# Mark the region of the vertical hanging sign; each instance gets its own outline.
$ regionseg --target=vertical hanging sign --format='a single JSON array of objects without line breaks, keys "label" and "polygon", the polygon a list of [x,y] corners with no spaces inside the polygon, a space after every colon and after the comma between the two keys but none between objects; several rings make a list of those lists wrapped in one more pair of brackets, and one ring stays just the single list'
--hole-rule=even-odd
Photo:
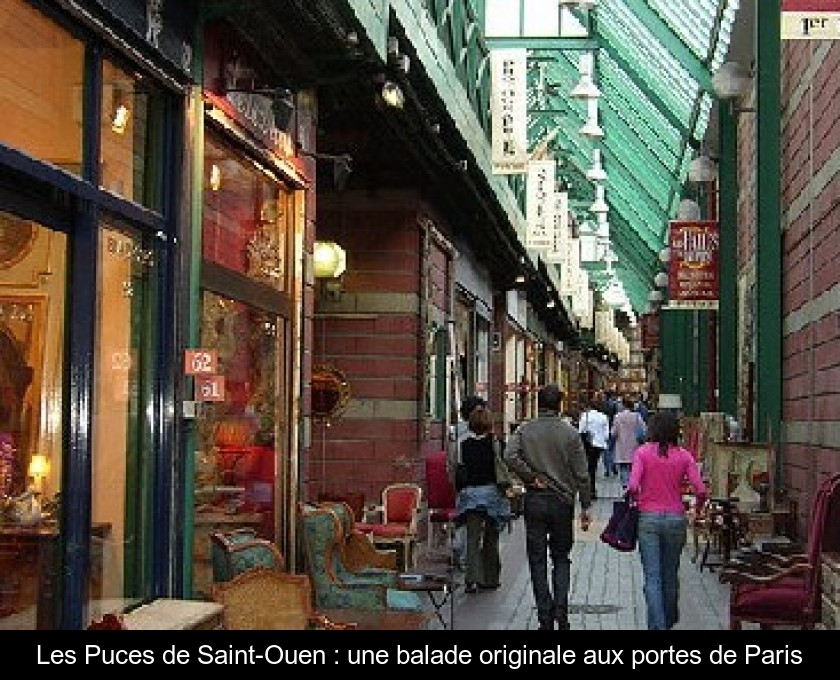
[{"label": "vertical hanging sign", "polygon": [[718,310],[719,286],[719,238],[718,223],[714,221],[686,221],[671,221],[669,227],[669,243],[670,253],[668,279],[668,308]]},{"label": "vertical hanging sign", "polygon": [[555,160],[528,162],[526,186],[526,233],[525,244],[526,248],[548,251],[554,247],[554,240],[556,205],[555,192]]},{"label": "vertical hanging sign", "polygon": [[491,115],[491,153],[493,174],[524,174],[527,170],[528,155],[527,144],[527,114],[526,93],[527,79],[526,75],[527,53],[525,48],[493,49],[490,56],[491,73],[490,111]]},{"label": "vertical hanging sign", "polygon": [[569,201],[568,192],[562,191],[555,192],[555,220],[553,233],[552,246],[545,254],[544,258],[546,263],[551,264],[557,264],[561,265],[561,269],[567,257],[569,233],[569,210],[568,212]]},{"label": "vertical hanging sign", "polygon": [[782,0],[781,37],[784,40],[840,39],[840,0]]}]

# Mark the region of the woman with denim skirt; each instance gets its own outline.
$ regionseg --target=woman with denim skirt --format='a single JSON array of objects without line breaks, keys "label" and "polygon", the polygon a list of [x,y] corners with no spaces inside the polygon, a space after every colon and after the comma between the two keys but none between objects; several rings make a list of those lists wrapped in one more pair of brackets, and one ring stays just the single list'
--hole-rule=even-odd
[{"label": "woman with denim skirt", "polygon": [[463,487],[459,489],[456,501],[456,525],[464,525],[466,529],[466,557],[465,592],[474,594],[478,590],[494,590],[500,587],[500,567],[499,536],[502,528],[511,518],[510,505],[506,495],[500,490],[496,472],[496,458],[499,454],[492,430],[493,422],[489,411],[483,406],[476,406],[469,415],[469,433],[460,444],[462,463],[464,467]]},{"label": "woman with denim skirt", "polygon": [[696,496],[696,510],[701,513],[708,495],[693,453],[679,445],[680,427],[678,416],[670,411],[659,411],[651,415],[648,424],[648,442],[635,449],[628,488],[628,493],[639,507],[638,546],[642,563],[648,630],[670,630],[679,619],[679,563],[687,536],[687,519],[682,494],[684,479],[688,480]]}]

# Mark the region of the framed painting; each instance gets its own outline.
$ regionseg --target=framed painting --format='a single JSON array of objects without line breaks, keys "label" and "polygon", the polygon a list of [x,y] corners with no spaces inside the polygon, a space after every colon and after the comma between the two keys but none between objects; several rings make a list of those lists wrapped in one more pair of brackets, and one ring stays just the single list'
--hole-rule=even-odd
[{"label": "framed painting", "polygon": [[772,489],[773,449],[769,444],[716,441],[709,446],[703,464],[703,473],[709,485],[711,498],[738,498],[737,504],[743,510],[753,510],[759,506],[762,494],[767,498],[773,498]]}]

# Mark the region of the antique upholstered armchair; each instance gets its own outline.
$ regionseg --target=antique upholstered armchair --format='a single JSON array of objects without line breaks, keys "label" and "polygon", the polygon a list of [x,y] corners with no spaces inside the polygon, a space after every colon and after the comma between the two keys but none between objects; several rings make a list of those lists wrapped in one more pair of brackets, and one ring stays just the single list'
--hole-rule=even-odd
[{"label": "antique upholstered armchair", "polygon": [[345,624],[334,622],[313,609],[311,584],[308,575],[282,573],[263,567],[257,567],[239,574],[227,582],[214,584],[212,588],[212,598],[224,606],[222,617],[224,630],[285,630],[346,629],[355,628],[355,624]]},{"label": "antique upholstered armchair", "polygon": [[442,450],[431,453],[427,456],[425,466],[426,474],[428,518],[427,537],[427,552],[431,552],[435,542],[435,529],[439,529],[445,538],[447,557],[451,559],[455,532],[456,504],[456,492],[447,467],[447,452]]},{"label": "antique upholstered armchair", "polygon": [[281,573],[285,566],[285,559],[275,544],[268,540],[257,537],[252,529],[245,528],[224,532],[215,532],[210,535],[211,547],[211,558],[214,584],[229,581],[236,575],[257,567],[265,567]]},{"label": "antique upholstered armchair", "polygon": [[397,546],[400,551],[400,569],[409,569],[413,567],[415,551],[418,534],[419,515],[422,501],[422,487],[415,483],[402,482],[390,484],[383,489],[381,497],[381,505],[372,509],[381,515],[382,522],[371,522],[357,523],[357,529],[370,535],[377,546]]},{"label": "antique upholstered armchair", "polygon": [[389,609],[419,611],[423,610],[423,602],[416,592],[400,590],[396,587],[396,571],[388,575],[356,574],[344,569],[340,559],[343,537],[341,524],[335,512],[327,507],[301,504],[299,508],[300,532],[304,547],[306,568],[312,584],[315,606],[319,609],[347,608],[368,610]]},{"label": "antique upholstered armchair", "polygon": [[362,572],[372,569],[397,571],[397,555],[395,550],[382,550],[377,548],[371,540],[369,536],[356,529],[356,522],[353,511],[346,502],[333,502],[328,501],[317,504],[323,507],[328,507],[336,513],[342,525],[343,539],[341,554],[343,565],[352,572]]},{"label": "antique upholstered armchair", "polygon": [[770,552],[757,552],[729,561],[720,572],[720,581],[731,583],[729,612],[731,630],[740,629],[743,623],[752,622],[764,629],[779,626],[813,629],[821,619],[821,553],[840,551],[840,474],[836,474],[823,481],[815,497],[809,521],[806,552],[797,554],[774,554]]}]

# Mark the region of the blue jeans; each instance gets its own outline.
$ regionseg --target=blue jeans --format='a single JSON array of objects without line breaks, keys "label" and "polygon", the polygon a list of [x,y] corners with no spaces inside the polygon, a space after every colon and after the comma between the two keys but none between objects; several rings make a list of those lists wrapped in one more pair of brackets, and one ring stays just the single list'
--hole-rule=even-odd
[{"label": "blue jeans", "polygon": [[613,474],[616,472],[615,455],[615,445],[614,440],[610,437],[606,449],[603,450],[603,459],[602,459],[605,475]]},{"label": "blue jeans", "polygon": [[644,592],[647,610],[647,625],[649,630],[667,630],[672,628],[679,618],[678,604],[679,596],[679,567],[681,554],[686,542],[687,521],[683,513],[641,512],[639,516],[638,535],[638,546],[641,558],[644,580]]}]

